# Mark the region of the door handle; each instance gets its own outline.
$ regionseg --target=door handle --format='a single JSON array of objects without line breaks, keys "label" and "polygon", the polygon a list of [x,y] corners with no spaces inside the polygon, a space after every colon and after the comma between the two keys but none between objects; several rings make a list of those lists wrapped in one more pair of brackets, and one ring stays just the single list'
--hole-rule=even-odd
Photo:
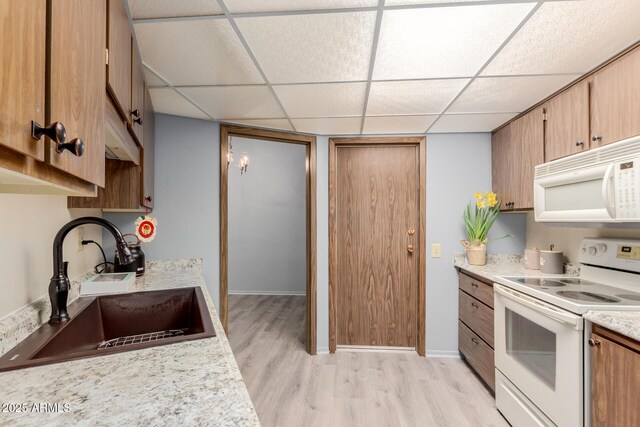
[{"label": "door handle", "polygon": [[414,247],[411,245],[407,245],[407,252],[412,253],[414,252]]}]

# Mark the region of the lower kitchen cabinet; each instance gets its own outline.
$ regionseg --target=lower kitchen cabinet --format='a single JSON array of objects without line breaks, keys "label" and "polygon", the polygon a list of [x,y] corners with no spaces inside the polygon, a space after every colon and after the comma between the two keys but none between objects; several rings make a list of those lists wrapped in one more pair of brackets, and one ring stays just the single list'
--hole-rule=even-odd
[{"label": "lower kitchen cabinet", "polygon": [[494,334],[493,286],[491,282],[476,276],[459,272],[459,352],[489,387],[495,391]]},{"label": "lower kitchen cabinet", "polygon": [[594,325],[591,339],[589,343],[591,347],[591,364],[592,426],[623,427],[640,426],[640,406],[637,401],[640,391],[640,342],[634,340],[604,328]]}]

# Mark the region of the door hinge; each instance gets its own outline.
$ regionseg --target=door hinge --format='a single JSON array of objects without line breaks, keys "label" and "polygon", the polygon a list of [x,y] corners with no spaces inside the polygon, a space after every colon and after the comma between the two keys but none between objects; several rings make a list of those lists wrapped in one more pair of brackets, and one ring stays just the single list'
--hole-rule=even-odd
[{"label": "door hinge", "polygon": [[107,47],[105,50],[105,64],[108,65],[109,65],[109,50]]}]

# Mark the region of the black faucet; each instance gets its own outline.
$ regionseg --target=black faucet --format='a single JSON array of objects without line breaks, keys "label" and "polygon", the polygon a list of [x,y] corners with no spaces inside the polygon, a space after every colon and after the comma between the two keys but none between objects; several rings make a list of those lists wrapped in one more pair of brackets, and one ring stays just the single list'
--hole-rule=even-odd
[{"label": "black faucet", "polygon": [[53,244],[53,274],[49,286],[49,293],[51,304],[51,316],[49,321],[50,325],[68,321],[69,317],[67,310],[67,301],[70,283],[67,273],[68,262],[63,262],[63,252],[62,248],[63,242],[66,236],[72,229],[85,224],[94,224],[102,226],[112,233],[116,241],[116,247],[119,255],[119,259],[123,260],[122,264],[127,264],[134,261],[127,244],[121,232],[115,225],[108,221],[98,217],[83,217],[71,221],[62,227],[56,235]]}]

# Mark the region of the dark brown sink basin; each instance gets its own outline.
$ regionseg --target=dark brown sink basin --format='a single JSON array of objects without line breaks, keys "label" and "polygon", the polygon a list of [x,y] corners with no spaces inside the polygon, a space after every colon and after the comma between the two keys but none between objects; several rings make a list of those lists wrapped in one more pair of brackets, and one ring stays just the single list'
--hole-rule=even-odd
[{"label": "dark brown sink basin", "polygon": [[0,359],[0,372],[10,370],[83,358],[134,350],[184,341],[213,337],[215,333],[203,294],[200,288],[175,289],[91,297],[81,297],[69,306],[70,321],[56,325],[45,324],[11,350]]}]

